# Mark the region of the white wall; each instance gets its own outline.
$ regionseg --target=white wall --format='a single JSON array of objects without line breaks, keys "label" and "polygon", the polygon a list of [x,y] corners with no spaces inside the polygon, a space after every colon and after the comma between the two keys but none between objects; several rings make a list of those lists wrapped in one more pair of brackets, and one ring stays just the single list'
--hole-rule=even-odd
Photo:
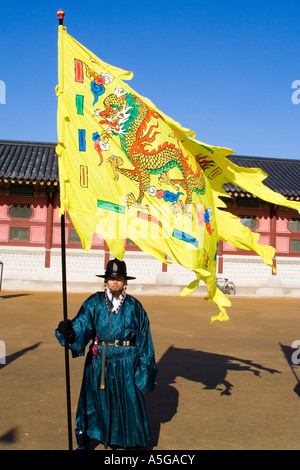
[{"label": "white wall", "polygon": [[[237,295],[280,295],[296,296],[300,295],[300,258],[277,258],[277,275],[272,275],[271,268],[265,265],[259,257],[227,255],[223,258],[223,272],[222,277],[226,277],[233,281],[237,288]],[[60,249],[51,249],[51,268],[45,268],[45,248],[17,247],[1,247],[0,252],[0,259],[3,263],[2,290],[50,290],[61,291],[62,270]],[[182,288],[195,279],[195,275],[183,267],[176,264],[168,265],[167,272],[162,272],[162,266],[161,262],[142,252],[125,252],[124,259],[127,265],[127,273],[138,279],[130,281],[130,288],[132,292],[149,294],[150,293],[178,294]],[[95,275],[104,273],[104,252],[99,250],[86,251],[66,249],[66,257],[68,292],[91,292],[103,288],[103,280]],[[195,294],[203,295],[206,289],[203,282],[200,288]]]}]

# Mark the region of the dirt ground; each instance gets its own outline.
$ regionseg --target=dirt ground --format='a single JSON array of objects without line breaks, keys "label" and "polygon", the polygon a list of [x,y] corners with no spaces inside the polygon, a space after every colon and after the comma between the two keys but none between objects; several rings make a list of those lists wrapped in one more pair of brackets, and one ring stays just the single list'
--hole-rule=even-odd
[{"label": "dirt ground", "polygon": [[[292,352],[297,359],[297,351],[291,348],[294,341],[300,339],[300,299],[231,298],[233,306],[228,309],[230,321],[210,323],[210,316],[217,313],[216,306],[198,297],[160,296],[139,296],[150,318],[158,368],[156,389],[146,396],[152,439],[147,448],[155,450],[232,450],[277,449],[300,450],[300,443],[298,431],[300,412],[300,367],[292,363]],[[58,292],[39,293],[1,291],[0,296],[0,345],[6,347],[6,364],[0,364],[0,450],[68,450],[64,352],[54,336],[54,330],[63,316],[62,294]],[[84,358],[70,359],[72,416],[74,422],[84,362]],[[68,317],[72,318],[89,294],[68,294]]]}]

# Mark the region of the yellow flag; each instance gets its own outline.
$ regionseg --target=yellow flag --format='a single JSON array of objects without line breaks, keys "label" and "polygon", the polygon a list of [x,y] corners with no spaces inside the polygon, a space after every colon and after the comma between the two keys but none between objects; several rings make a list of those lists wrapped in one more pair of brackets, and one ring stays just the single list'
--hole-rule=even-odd
[{"label": "yellow flag", "polygon": [[182,291],[181,295],[186,295],[197,289],[200,281],[204,281],[208,289],[207,299],[216,303],[221,312],[211,319],[228,320],[225,306],[230,306],[230,300],[215,286],[218,241],[223,240],[235,247],[254,250],[271,266],[275,251],[273,247],[258,245],[258,236],[242,225],[237,218],[221,209],[225,206],[219,196],[227,196],[222,184],[230,182],[266,200],[299,209],[300,205],[287,202],[284,197],[268,189],[262,182],[267,175],[257,169],[248,169],[237,167],[226,158],[233,150],[208,145],[197,141],[193,132],[184,128],[156,108],[153,103],[130,88],[124,81],[132,78],[132,73],[105,63],[71,37],[63,26],[59,26],[59,83],[56,89],[58,100],[58,138],[57,153],[59,157],[60,192],[60,213],[67,211],[86,251],[91,247],[93,233],[99,233],[106,240],[113,255],[122,261],[124,253],[124,240],[129,238],[145,252],[164,262],[171,263],[170,259],[195,273],[195,280]]}]

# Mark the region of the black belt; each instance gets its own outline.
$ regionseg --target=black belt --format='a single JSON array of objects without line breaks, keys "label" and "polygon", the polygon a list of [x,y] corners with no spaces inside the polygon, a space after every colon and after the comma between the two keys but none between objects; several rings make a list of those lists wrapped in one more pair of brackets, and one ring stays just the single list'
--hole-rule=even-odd
[{"label": "black belt", "polygon": [[101,368],[101,389],[105,389],[105,363],[107,346],[113,346],[118,347],[122,346],[125,347],[130,346],[134,344],[133,342],[129,340],[125,340],[105,341],[99,340],[99,345],[100,343],[103,347],[102,357]]}]

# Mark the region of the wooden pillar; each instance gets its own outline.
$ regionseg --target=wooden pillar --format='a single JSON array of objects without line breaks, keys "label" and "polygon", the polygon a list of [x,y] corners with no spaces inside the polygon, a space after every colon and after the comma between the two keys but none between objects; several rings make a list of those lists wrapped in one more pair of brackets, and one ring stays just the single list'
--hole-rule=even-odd
[{"label": "wooden pillar", "polygon": [[[167,263],[162,263],[162,272],[167,272],[167,265],[168,267]],[[167,255],[165,255],[165,259],[167,259]]]},{"label": "wooden pillar", "polygon": [[46,229],[45,250],[45,268],[50,268],[51,262],[51,251],[52,247],[53,231],[53,225],[54,203],[54,192],[53,194],[52,192],[48,194],[47,201],[47,206],[46,225]]},{"label": "wooden pillar", "polygon": [[105,253],[104,260],[104,272],[106,267],[106,266],[108,262],[110,259],[110,251],[107,244],[105,240],[104,241],[104,249]]},{"label": "wooden pillar", "polygon": [[[276,248],[276,227],[277,209],[277,205],[271,204],[270,205],[270,245]],[[276,257],[275,255],[273,262],[273,266],[276,270]],[[272,275],[276,275],[276,271],[275,273],[272,269]]]}]

